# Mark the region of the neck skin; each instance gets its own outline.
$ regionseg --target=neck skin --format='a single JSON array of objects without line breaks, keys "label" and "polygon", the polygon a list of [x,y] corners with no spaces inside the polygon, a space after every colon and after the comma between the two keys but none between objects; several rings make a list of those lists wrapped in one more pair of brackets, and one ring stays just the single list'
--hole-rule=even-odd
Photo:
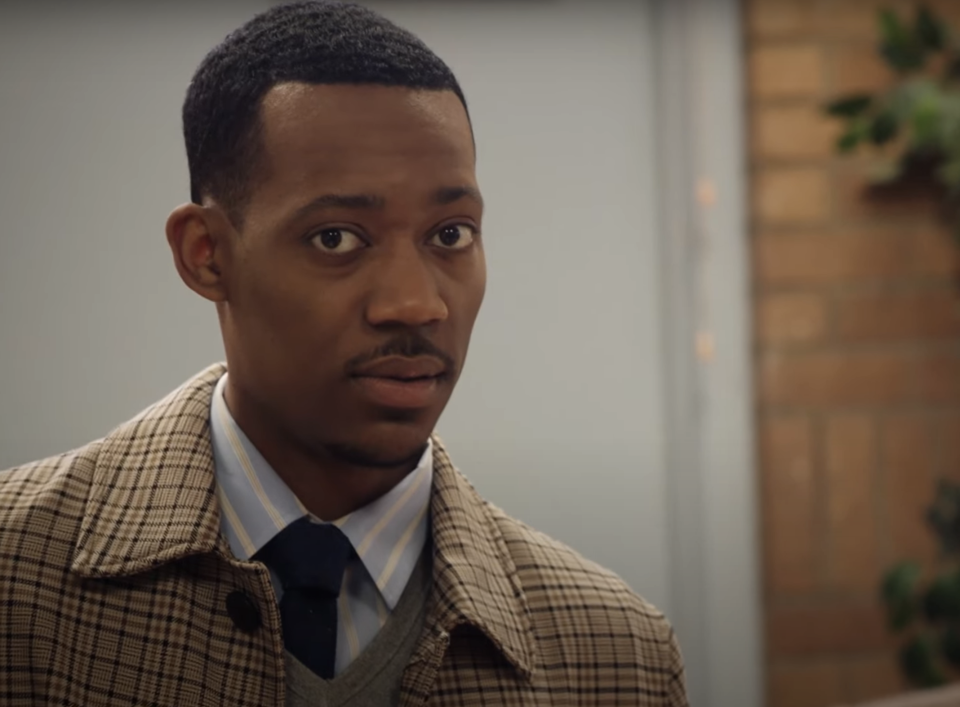
[{"label": "neck skin", "polygon": [[309,450],[283,431],[254,404],[239,396],[228,377],[224,393],[225,400],[232,417],[273,469],[311,514],[325,521],[334,521],[367,505],[387,493],[417,467],[417,461],[401,466],[389,468],[372,468],[346,464],[328,455],[318,456],[315,451]]}]

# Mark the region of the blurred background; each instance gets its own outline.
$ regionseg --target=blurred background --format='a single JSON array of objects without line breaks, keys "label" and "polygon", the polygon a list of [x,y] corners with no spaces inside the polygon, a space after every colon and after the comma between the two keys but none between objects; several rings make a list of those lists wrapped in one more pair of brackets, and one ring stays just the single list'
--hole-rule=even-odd
[{"label": "blurred background", "polygon": [[[938,482],[960,477],[960,233],[953,195],[960,184],[959,1],[891,2],[860,0],[382,0],[366,3],[421,36],[456,71],[468,98],[477,136],[479,178],[488,206],[484,227],[490,278],[467,369],[439,428],[458,465],[492,502],[614,570],[672,619],[685,651],[692,704],[738,707],[824,707],[859,704],[960,678],[960,582],[952,540],[960,537],[958,493]],[[181,285],[162,234],[168,211],[189,197],[179,113],[185,87],[205,52],[269,1],[127,3],[3,3],[0,16],[0,469],[46,456],[100,437],[223,355],[214,310]]]},{"label": "blurred background", "polygon": [[[955,584],[955,562],[940,560],[941,543],[925,515],[936,497],[937,479],[960,477],[960,250],[954,213],[943,213],[944,185],[921,169],[889,184],[881,183],[915,155],[938,157],[938,135],[920,149],[922,110],[928,108],[949,160],[957,141],[956,47],[960,2],[798,2],[755,0],[744,7],[751,196],[750,201],[757,417],[767,678],[770,704],[812,706],[852,702],[905,691],[917,682],[935,683],[935,675],[905,680],[912,654],[903,648],[921,631],[921,619],[906,621],[902,637],[891,630],[888,604],[881,592],[881,579],[901,560],[915,560],[927,581],[943,569]],[[942,659],[943,625],[953,626],[954,608],[942,623],[935,607],[920,601],[916,613],[932,612],[937,621],[920,653],[933,653],[945,679],[957,679]],[[924,6],[942,29],[941,53],[936,36],[917,13]],[[896,117],[896,130],[886,132],[874,122],[878,112]],[[835,108],[836,116],[825,116],[823,105],[853,98]],[[872,105],[857,116],[857,97]],[[861,139],[869,145],[838,155]],[[946,704],[960,704],[956,694]]]}]

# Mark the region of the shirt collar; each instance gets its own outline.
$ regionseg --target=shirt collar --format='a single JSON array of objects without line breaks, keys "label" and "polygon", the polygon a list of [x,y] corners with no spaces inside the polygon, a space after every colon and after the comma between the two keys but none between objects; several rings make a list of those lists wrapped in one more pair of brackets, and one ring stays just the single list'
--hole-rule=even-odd
[{"label": "shirt collar", "polygon": [[[229,411],[223,396],[227,375],[223,375],[215,388],[210,407],[211,435],[218,495],[222,512],[222,528],[231,550],[238,559],[248,560],[286,526],[309,513],[236,423]],[[430,442],[417,467],[389,492],[367,505],[333,522],[347,536],[390,609],[394,609],[423,549],[428,535],[430,494],[433,472],[432,442]]]}]

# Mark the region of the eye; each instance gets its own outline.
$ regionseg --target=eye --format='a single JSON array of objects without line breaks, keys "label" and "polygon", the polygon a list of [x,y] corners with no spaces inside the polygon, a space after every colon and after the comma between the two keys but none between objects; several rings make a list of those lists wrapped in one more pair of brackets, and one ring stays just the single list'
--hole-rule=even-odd
[{"label": "eye", "polygon": [[477,231],[471,226],[464,224],[454,224],[442,227],[432,238],[431,242],[446,249],[453,250],[458,250],[468,248],[473,242]]},{"label": "eye", "polygon": [[336,255],[343,255],[367,246],[363,238],[352,231],[344,228],[327,228],[314,235],[311,240],[315,247],[324,252]]}]

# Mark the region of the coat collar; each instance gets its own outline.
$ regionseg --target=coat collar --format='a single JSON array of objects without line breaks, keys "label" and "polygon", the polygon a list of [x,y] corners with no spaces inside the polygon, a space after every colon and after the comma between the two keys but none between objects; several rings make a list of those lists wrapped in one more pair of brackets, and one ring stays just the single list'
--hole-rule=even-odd
[{"label": "coat collar", "polygon": [[440,439],[434,434],[434,485],[431,507],[432,532],[435,550],[433,588],[439,625],[448,631],[460,623],[471,624],[483,632],[527,680],[532,676],[534,662],[531,623],[527,601],[513,559],[487,505],[464,476],[455,469]]},{"label": "coat collar", "polygon": [[[217,363],[102,439],[71,568],[82,577],[129,576],[187,556],[215,552],[228,555],[227,544],[221,533],[209,424],[210,403],[216,383],[227,368]],[[433,586],[435,622],[446,632],[465,622],[481,630],[524,677],[531,676],[533,661],[529,610],[511,555],[484,501],[452,464],[441,441],[434,436],[434,485],[431,503],[432,537],[435,551]]]}]

